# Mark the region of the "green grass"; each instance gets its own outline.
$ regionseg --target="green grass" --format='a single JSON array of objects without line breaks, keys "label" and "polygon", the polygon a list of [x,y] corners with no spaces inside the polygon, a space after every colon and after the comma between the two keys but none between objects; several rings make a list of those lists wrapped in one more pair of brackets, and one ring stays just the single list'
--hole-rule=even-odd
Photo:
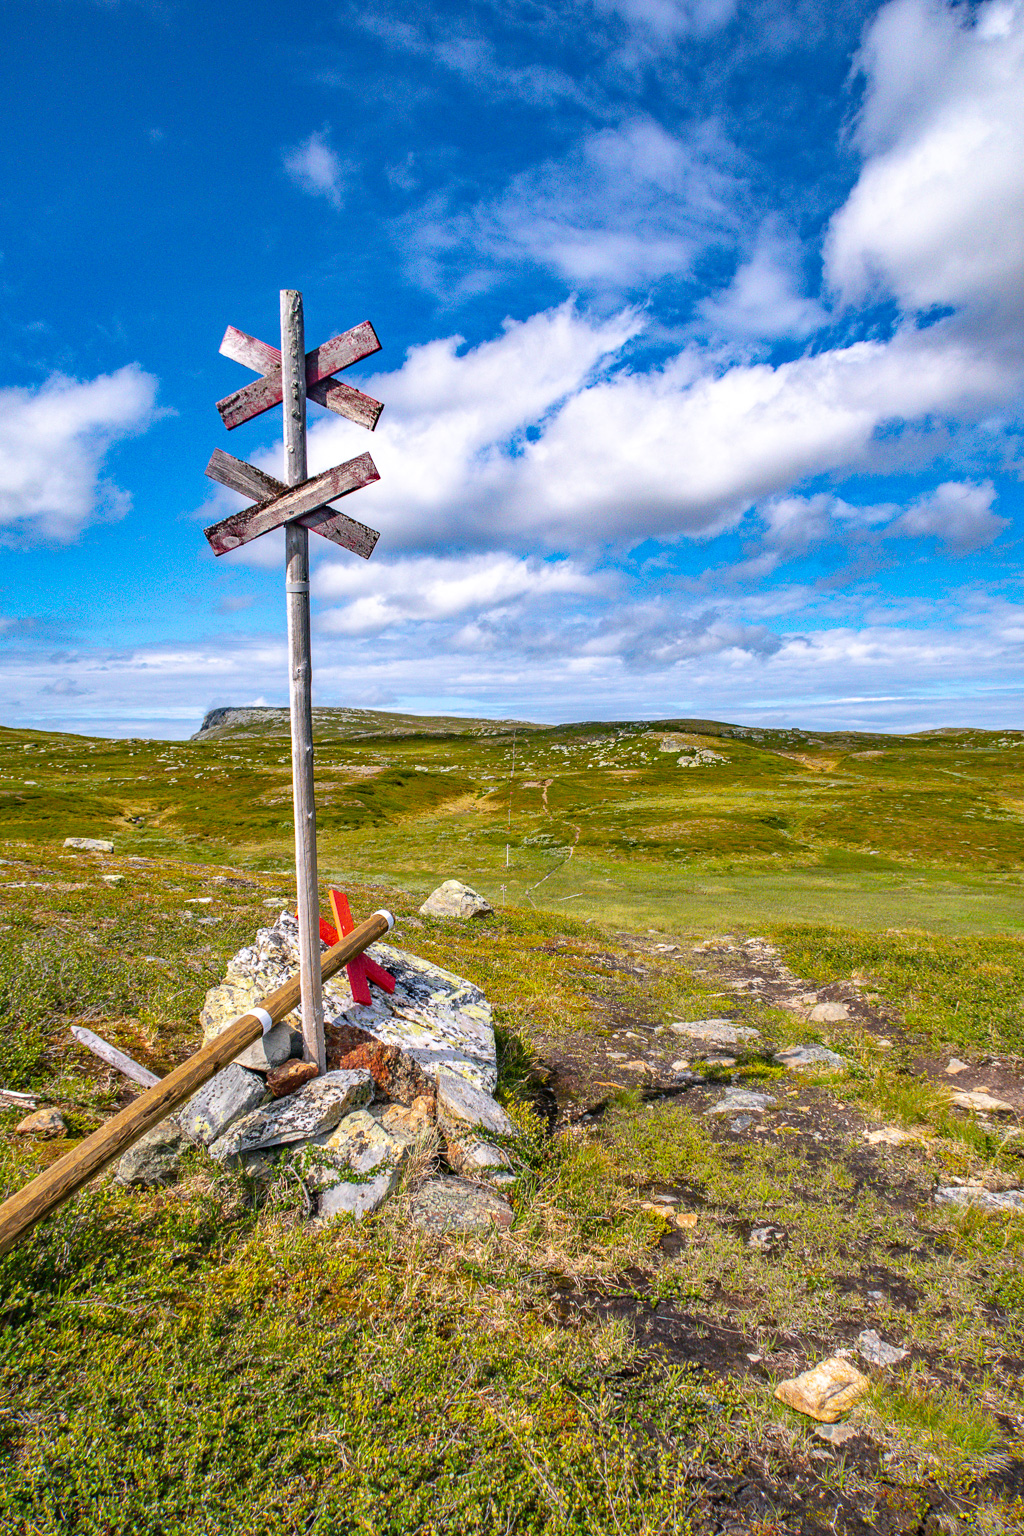
[{"label": "green grass", "polygon": [[[730,1516],[769,1536],[821,1511],[822,1529],[852,1531],[844,1506],[878,1529],[915,1530],[936,1500],[949,1530],[1019,1530],[1024,1512],[990,1477],[1021,1453],[1024,1219],[935,1204],[933,1186],[952,1177],[1021,1176],[1022,1139],[956,1114],[916,1064],[923,1053],[996,1054],[1012,1063],[1024,1048],[1020,838],[1024,769],[1019,735],[974,732],[895,738],[745,732],[710,722],[518,728],[509,820],[512,727],[318,712],[321,876],[349,890],[356,913],[383,903],[400,912],[406,946],[479,982],[495,1004],[501,1094],[517,1123],[513,1228],[492,1240],[425,1241],[406,1221],[401,1198],[364,1224],[304,1225],[288,1168],[257,1184],[191,1153],[178,1186],[139,1193],[97,1181],[0,1263],[0,1527],[19,1533],[324,1533],[700,1533],[718,1528],[732,1491],[755,1482],[778,1517]],[[38,1143],[12,1134],[20,1111],[0,1111],[0,1197],[14,1190],[128,1099],[131,1090],[69,1039],[79,1020],[161,1073],[196,1049],[198,1007],[233,953],[293,898],[287,740],[264,721],[193,743],[112,742],[0,732],[0,1085],[34,1091],[66,1115],[69,1139]],[[595,1078],[588,1091],[609,1104],[601,1119],[550,1138],[534,1113],[545,1060],[599,1061],[617,1019],[640,1027],[737,1010],[764,1038],[717,1078],[767,1089],[781,1105],[766,1134],[733,1135],[687,1095],[653,1101]],[[856,1025],[814,1026],[753,997],[723,999],[721,980],[651,946],[662,936],[768,933],[794,972],[817,985],[854,978],[884,1001],[897,1043],[888,1053]],[[771,1396],[775,1380],[853,1342],[866,1326],[913,1351],[907,1365],[879,1374],[862,1415],[885,1457],[879,1468],[836,1457]],[[452,874],[484,890],[499,909],[486,923],[408,922],[431,887]],[[797,1081],[770,1062],[771,1046],[814,1038],[842,1052],[849,1072]],[[654,1313],[685,1319],[697,1364],[643,1345],[640,1326]],[[726,754],[719,768],[683,771],[658,744],[670,729]],[[923,1132],[920,1143],[868,1149],[862,1132],[882,1119]],[[643,1203],[667,1191],[698,1220],[679,1237]],[[112,857],[63,851],[66,835],[112,837]],[[783,1234],[768,1253],[748,1241],[759,1222]],[[615,1322],[587,1309],[600,1296],[623,1302]]]}]

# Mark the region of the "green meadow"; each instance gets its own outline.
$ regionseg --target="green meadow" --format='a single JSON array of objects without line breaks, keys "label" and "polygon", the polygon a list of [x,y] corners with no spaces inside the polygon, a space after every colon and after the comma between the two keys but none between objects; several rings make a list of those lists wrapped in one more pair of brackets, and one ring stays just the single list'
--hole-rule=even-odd
[{"label": "green meadow", "polygon": [[[1024,732],[948,731],[905,737],[749,729],[706,721],[624,722],[545,727],[488,721],[427,720],[362,711],[318,710],[316,767],[320,862],[325,878],[385,881],[424,895],[440,879],[455,875],[478,888],[495,904],[566,908],[611,924],[684,927],[822,920],[864,929],[917,926],[939,933],[1019,932],[1021,926]],[[0,824],[6,837],[47,845],[69,834],[115,839],[118,853],[167,856],[288,872],[291,850],[289,743],[284,712],[267,710],[249,724],[216,728],[197,740],[181,742],[111,741],[13,731],[0,732]],[[681,768],[702,747],[724,760]]]},{"label": "green meadow", "polygon": [[[1024,1098],[1024,948],[1021,943],[1024,732],[947,731],[908,737],[756,730],[705,720],[556,726],[316,710],[320,880],[345,888],[357,917],[383,903],[398,913],[397,942],[480,983],[494,1004],[501,1098],[518,1126],[510,1230],[487,1238],[427,1238],[406,1220],[404,1191],[365,1222],[307,1223],[288,1164],[256,1181],[190,1151],[177,1184],[127,1191],[103,1175],[0,1261],[0,1529],[22,1536],[647,1536],[1006,1535],[1024,1529],[1024,1214],[937,1202],[935,1190],[961,1179],[1001,1192],[1024,1183],[1022,1112],[985,1117],[951,1103],[955,1086]],[[198,1010],[232,954],[294,897],[289,750],[283,713],[249,711],[184,743],[0,731],[0,1084],[60,1108],[68,1135],[52,1142],[17,1134],[22,1110],[0,1106],[0,1199],[132,1101],[136,1088],[76,1046],[68,1026],[81,1022],[162,1075],[198,1048]],[[856,1343],[868,1327],[909,1352],[897,1367],[874,1370],[849,1442],[835,1446],[773,1396],[776,1382]],[[759,1034],[682,1093],[670,1072],[684,1046],[671,1023],[726,1014]],[[472,924],[419,918],[423,896],[450,876],[480,889],[496,910]],[[849,1018],[825,1024],[779,1001],[777,961],[803,987],[854,1000]],[[837,1073],[788,1073],[773,1057],[790,1044],[824,1044],[844,1058]],[[710,1115],[728,1084],[772,1097],[763,1118]],[[65,851],[67,836],[112,840],[113,854]],[[907,1139],[869,1141],[881,1126]]]}]

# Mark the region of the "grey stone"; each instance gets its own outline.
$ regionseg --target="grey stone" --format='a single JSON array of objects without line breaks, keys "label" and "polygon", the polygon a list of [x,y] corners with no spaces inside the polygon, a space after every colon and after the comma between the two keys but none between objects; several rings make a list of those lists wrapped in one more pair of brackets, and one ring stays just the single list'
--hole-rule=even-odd
[{"label": "grey stone", "polygon": [[487,1093],[476,1087],[458,1073],[443,1069],[437,1075],[437,1121],[444,1133],[460,1138],[469,1130],[486,1132],[498,1137],[512,1137],[515,1133],[515,1127],[501,1106]]},{"label": "grey stone", "polygon": [[409,1213],[413,1224],[426,1232],[436,1235],[451,1232],[487,1233],[495,1227],[506,1228],[511,1225],[513,1213],[507,1203],[494,1193],[464,1179],[443,1177],[429,1180],[422,1184],[410,1200]]},{"label": "grey stone", "polygon": [[835,1446],[839,1446],[865,1432],[862,1427],[857,1424],[848,1422],[814,1424],[813,1431],[816,1436]]},{"label": "grey stone", "polygon": [[211,1155],[219,1161],[261,1148],[304,1141],[334,1128],[347,1112],[369,1102],[373,1093],[373,1079],[366,1070],[329,1072],[313,1080],[295,1093],[254,1110],[235,1121],[227,1132],[210,1146]]},{"label": "grey stone", "polygon": [[753,1117],[748,1114],[739,1114],[734,1117],[730,1123],[735,1130],[742,1131],[748,1129],[753,1122]]},{"label": "grey stone", "polygon": [[394,1134],[382,1124],[376,1116],[362,1109],[345,1116],[325,1140],[324,1148],[334,1161],[361,1175],[369,1174],[385,1164],[398,1169],[408,1156],[411,1143],[407,1138]]},{"label": "grey stone", "polygon": [[874,1365],[886,1367],[894,1365],[905,1359],[910,1351],[906,1349],[890,1345],[880,1338],[876,1330],[864,1330],[858,1337],[857,1342],[858,1351],[865,1360]]},{"label": "grey stone", "polygon": [[958,1107],[980,1113],[1015,1113],[1015,1106],[992,1095],[983,1090],[957,1092],[951,1095],[951,1102]]},{"label": "grey stone", "polygon": [[181,1156],[187,1145],[186,1137],[174,1119],[167,1118],[151,1128],[120,1158],[115,1175],[115,1182],[126,1186],[159,1184],[173,1180],[177,1174]]},{"label": "grey stone", "polygon": [[465,919],[493,912],[491,904],[471,888],[456,880],[447,880],[434,890],[419,909],[420,913],[427,916],[450,917]]},{"label": "grey stone", "polygon": [[728,1088],[721,1101],[705,1110],[704,1115],[716,1115],[750,1111],[759,1113],[776,1102],[772,1096],[735,1088]]},{"label": "grey stone", "polygon": [[236,1121],[256,1109],[265,1094],[265,1083],[260,1075],[231,1062],[192,1097],[179,1113],[179,1123],[187,1136],[205,1145],[215,1142]]},{"label": "grey stone", "polygon": [[791,1070],[803,1070],[832,1071],[845,1069],[846,1063],[842,1057],[828,1049],[819,1045],[795,1045],[775,1054],[774,1059],[776,1063]]},{"label": "grey stone", "polygon": [[760,1039],[758,1031],[751,1027],[738,1025],[731,1019],[707,1019],[690,1022],[676,1021],[669,1026],[674,1033],[717,1046],[735,1046]]},{"label": "grey stone", "polygon": [[236,1064],[253,1071],[264,1073],[302,1053],[302,1035],[285,1023],[280,1023],[234,1058]]},{"label": "grey stone", "polygon": [[318,1215],[321,1220],[326,1220],[342,1215],[350,1215],[359,1219],[375,1210],[394,1192],[399,1176],[397,1170],[388,1168],[381,1173],[364,1180],[342,1180],[323,1190],[318,1200]]},{"label": "grey stone", "polygon": [[97,839],[69,837],[64,840],[64,847],[81,851],[104,852],[113,852],[114,845],[112,841]]},{"label": "grey stone", "polygon": [[455,1172],[470,1177],[483,1177],[494,1183],[513,1183],[515,1178],[510,1159],[502,1149],[483,1138],[470,1134],[458,1139],[449,1137],[446,1142],[446,1159]]},{"label": "grey stone", "polygon": [[973,1205],[997,1211],[1024,1211],[1024,1191],[1014,1190],[999,1192],[986,1190],[980,1185],[938,1187],[934,1197],[938,1203]]}]

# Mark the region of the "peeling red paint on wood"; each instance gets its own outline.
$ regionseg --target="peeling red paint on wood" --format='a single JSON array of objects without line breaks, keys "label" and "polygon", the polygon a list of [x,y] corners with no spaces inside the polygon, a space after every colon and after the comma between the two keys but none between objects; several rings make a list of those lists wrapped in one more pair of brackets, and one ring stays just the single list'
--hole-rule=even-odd
[{"label": "peeling red paint on wood", "polygon": [[[268,481],[279,488],[272,498],[260,500],[255,506],[242,510],[203,530],[216,555],[223,554],[291,520],[313,518],[308,526],[368,557],[378,538],[376,533],[328,506],[330,502],[380,478],[369,454],[361,455],[289,489],[254,468],[216,450],[206,470],[209,476],[247,494],[254,494],[254,490],[243,485],[243,479],[253,488]],[[353,543],[339,536],[344,533]],[[230,474],[231,480],[222,477]]]},{"label": "peeling red paint on wood", "polygon": [[[205,472],[209,478],[262,504],[272,501],[289,488],[259,468],[215,448]],[[329,505],[295,519],[302,525],[335,543],[365,558],[369,558],[379,537],[379,533]]]},{"label": "peeling red paint on wood", "polygon": [[[373,430],[383,408],[382,404],[360,391],[331,379],[331,375],[379,351],[380,343],[370,322],[363,323],[329,340],[306,354],[306,379],[308,396],[331,410]],[[219,402],[217,406],[226,427],[230,430],[279,403],[282,398],[281,358],[279,350],[229,325],[221,344],[221,353],[263,375]]]}]

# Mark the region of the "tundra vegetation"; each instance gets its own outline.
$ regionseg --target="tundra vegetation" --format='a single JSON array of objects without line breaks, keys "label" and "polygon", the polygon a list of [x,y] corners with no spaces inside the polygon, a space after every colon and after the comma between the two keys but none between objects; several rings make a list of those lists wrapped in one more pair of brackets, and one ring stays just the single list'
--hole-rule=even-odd
[{"label": "tundra vegetation", "polygon": [[[408,1223],[401,1196],[361,1223],[303,1221],[288,1168],[257,1182],[190,1152],[178,1182],[140,1191],[101,1178],[0,1262],[0,1526],[17,1533],[398,1533],[1009,1532],[1024,1529],[1022,1213],[983,1200],[1020,1188],[1024,1147],[1024,955],[1020,945],[1024,732],[952,731],[905,737],[747,729],[701,720],[557,726],[317,710],[321,882],[347,889],[357,916],[383,903],[399,913],[396,942],[479,983],[495,1005],[502,1100],[519,1128],[513,1226],[490,1237],[429,1238]],[[243,711],[183,743],[0,731],[0,1085],[61,1109],[68,1135],[48,1140],[15,1133],[24,1110],[0,1106],[0,1195],[9,1194],[138,1091],[75,1044],[68,1028],[81,1022],[160,1074],[198,1047],[198,1009],[231,955],[294,899],[288,742],[283,712]],[[872,1381],[843,1441],[774,1399],[775,1384],[844,1349]],[[423,897],[449,875],[483,892],[495,914],[465,923],[418,917]],[[688,1036],[679,1024],[717,1018],[751,1031],[726,1050]],[[790,1045],[824,1046],[843,1060],[795,1072],[775,1060]],[[857,1342],[867,1329],[908,1354],[892,1367],[867,1364]],[[763,1111],[719,1113],[731,1088],[767,1095]],[[113,854],[64,849],[65,836],[111,839]],[[1003,1110],[958,1104],[953,1095],[981,1092]],[[979,1193],[943,1203],[941,1189]]]}]

